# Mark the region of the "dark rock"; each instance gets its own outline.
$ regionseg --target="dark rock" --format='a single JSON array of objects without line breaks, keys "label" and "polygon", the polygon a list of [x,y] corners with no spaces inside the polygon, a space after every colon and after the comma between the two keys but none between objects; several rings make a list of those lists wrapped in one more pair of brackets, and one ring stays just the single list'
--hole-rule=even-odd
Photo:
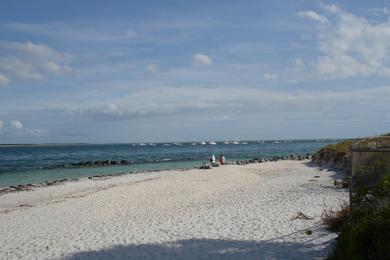
[{"label": "dark rock", "polygon": [[98,166],[99,166],[103,165],[103,161],[99,160],[98,160],[93,163]]},{"label": "dark rock", "polygon": [[129,164],[128,163],[128,161],[126,160],[122,160],[121,159],[120,164],[125,165]]},{"label": "dark rock", "polygon": [[103,160],[103,165],[108,165],[112,162],[109,160],[105,160],[104,162]]},{"label": "dark rock", "polygon": [[87,161],[87,163],[86,161],[84,165],[87,166],[93,166],[93,162],[89,161]]},{"label": "dark rock", "polygon": [[198,169],[211,169],[212,168],[211,165],[205,164],[203,165]]}]

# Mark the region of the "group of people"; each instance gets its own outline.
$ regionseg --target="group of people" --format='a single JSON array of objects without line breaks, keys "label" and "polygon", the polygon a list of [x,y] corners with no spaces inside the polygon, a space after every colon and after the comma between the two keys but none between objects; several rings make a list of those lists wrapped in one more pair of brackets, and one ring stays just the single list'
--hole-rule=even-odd
[{"label": "group of people", "polygon": [[[224,165],[226,160],[225,159],[224,155],[222,154],[221,154],[219,159],[219,163],[222,165]],[[215,164],[216,163],[216,159],[213,153],[212,156],[210,158],[210,162],[211,164]]]}]

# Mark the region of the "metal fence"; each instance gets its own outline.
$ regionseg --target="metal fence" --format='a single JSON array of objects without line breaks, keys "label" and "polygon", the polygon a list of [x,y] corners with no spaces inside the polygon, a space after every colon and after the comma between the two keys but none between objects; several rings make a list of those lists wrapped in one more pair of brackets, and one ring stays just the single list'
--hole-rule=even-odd
[{"label": "metal fence", "polygon": [[369,194],[375,189],[384,174],[390,174],[390,136],[380,136],[362,140],[350,146],[350,161],[351,165],[350,172],[350,202],[352,202],[353,195],[363,190]]}]

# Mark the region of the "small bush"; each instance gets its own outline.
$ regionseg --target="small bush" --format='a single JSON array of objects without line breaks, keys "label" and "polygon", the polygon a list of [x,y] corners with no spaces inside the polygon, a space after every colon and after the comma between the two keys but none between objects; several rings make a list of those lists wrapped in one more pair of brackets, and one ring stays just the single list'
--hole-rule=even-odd
[{"label": "small bush", "polygon": [[346,222],[342,225],[336,246],[328,259],[334,260],[343,259],[390,259],[390,207],[386,207],[378,210],[363,213],[354,211],[351,216],[351,221]]},{"label": "small bush", "polygon": [[388,172],[388,173],[381,177],[381,178],[374,192],[374,195],[377,196],[385,196],[390,197],[390,172]]},{"label": "small bush", "polygon": [[354,142],[350,140],[349,140],[338,143],[334,144],[332,144],[328,145],[321,149],[321,150],[329,152],[331,151],[337,153],[343,154],[347,154],[349,151],[349,146]]},{"label": "small bush", "polygon": [[344,201],[340,202],[340,206],[339,210],[335,211],[331,210],[325,210],[322,215],[322,223],[328,226],[329,230],[334,231],[339,231],[340,227],[347,221],[349,217],[350,209],[348,202]]},{"label": "small bush", "polygon": [[364,160],[364,163],[360,163],[360,165],[356,166],[355,174],[354,179],[354,185],[357,187],[367,187],[370,189],[374,188],[378,184],[381,177],[387,173],[390,173],[390,155],[383,153],[377,153]]}]

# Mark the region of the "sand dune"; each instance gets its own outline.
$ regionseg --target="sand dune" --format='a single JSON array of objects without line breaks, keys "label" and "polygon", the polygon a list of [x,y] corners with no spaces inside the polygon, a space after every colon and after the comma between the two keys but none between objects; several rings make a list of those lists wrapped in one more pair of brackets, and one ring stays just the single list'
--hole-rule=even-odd
[{"label": "sand dune", "polygon": [[[347,191],[334,188],[333,183],[334,172],[322,171],[301,161],[280,161],[242,166],[225,166],[208,170],[168,171],[143,174],[127,175],[101,180],[84,180],[28,191],[5,194],[0,196],[0,259],[269,259],[313,259],[326,257],[333,244],[335,235],[326,231],[320,223],[321,214],[325,208],[336,207],[341,199],[347,199]],[[293,219],[299,211],[312,218],[311,220]],[[307,229],[312,231],[311,235],[305,234]]]}]

